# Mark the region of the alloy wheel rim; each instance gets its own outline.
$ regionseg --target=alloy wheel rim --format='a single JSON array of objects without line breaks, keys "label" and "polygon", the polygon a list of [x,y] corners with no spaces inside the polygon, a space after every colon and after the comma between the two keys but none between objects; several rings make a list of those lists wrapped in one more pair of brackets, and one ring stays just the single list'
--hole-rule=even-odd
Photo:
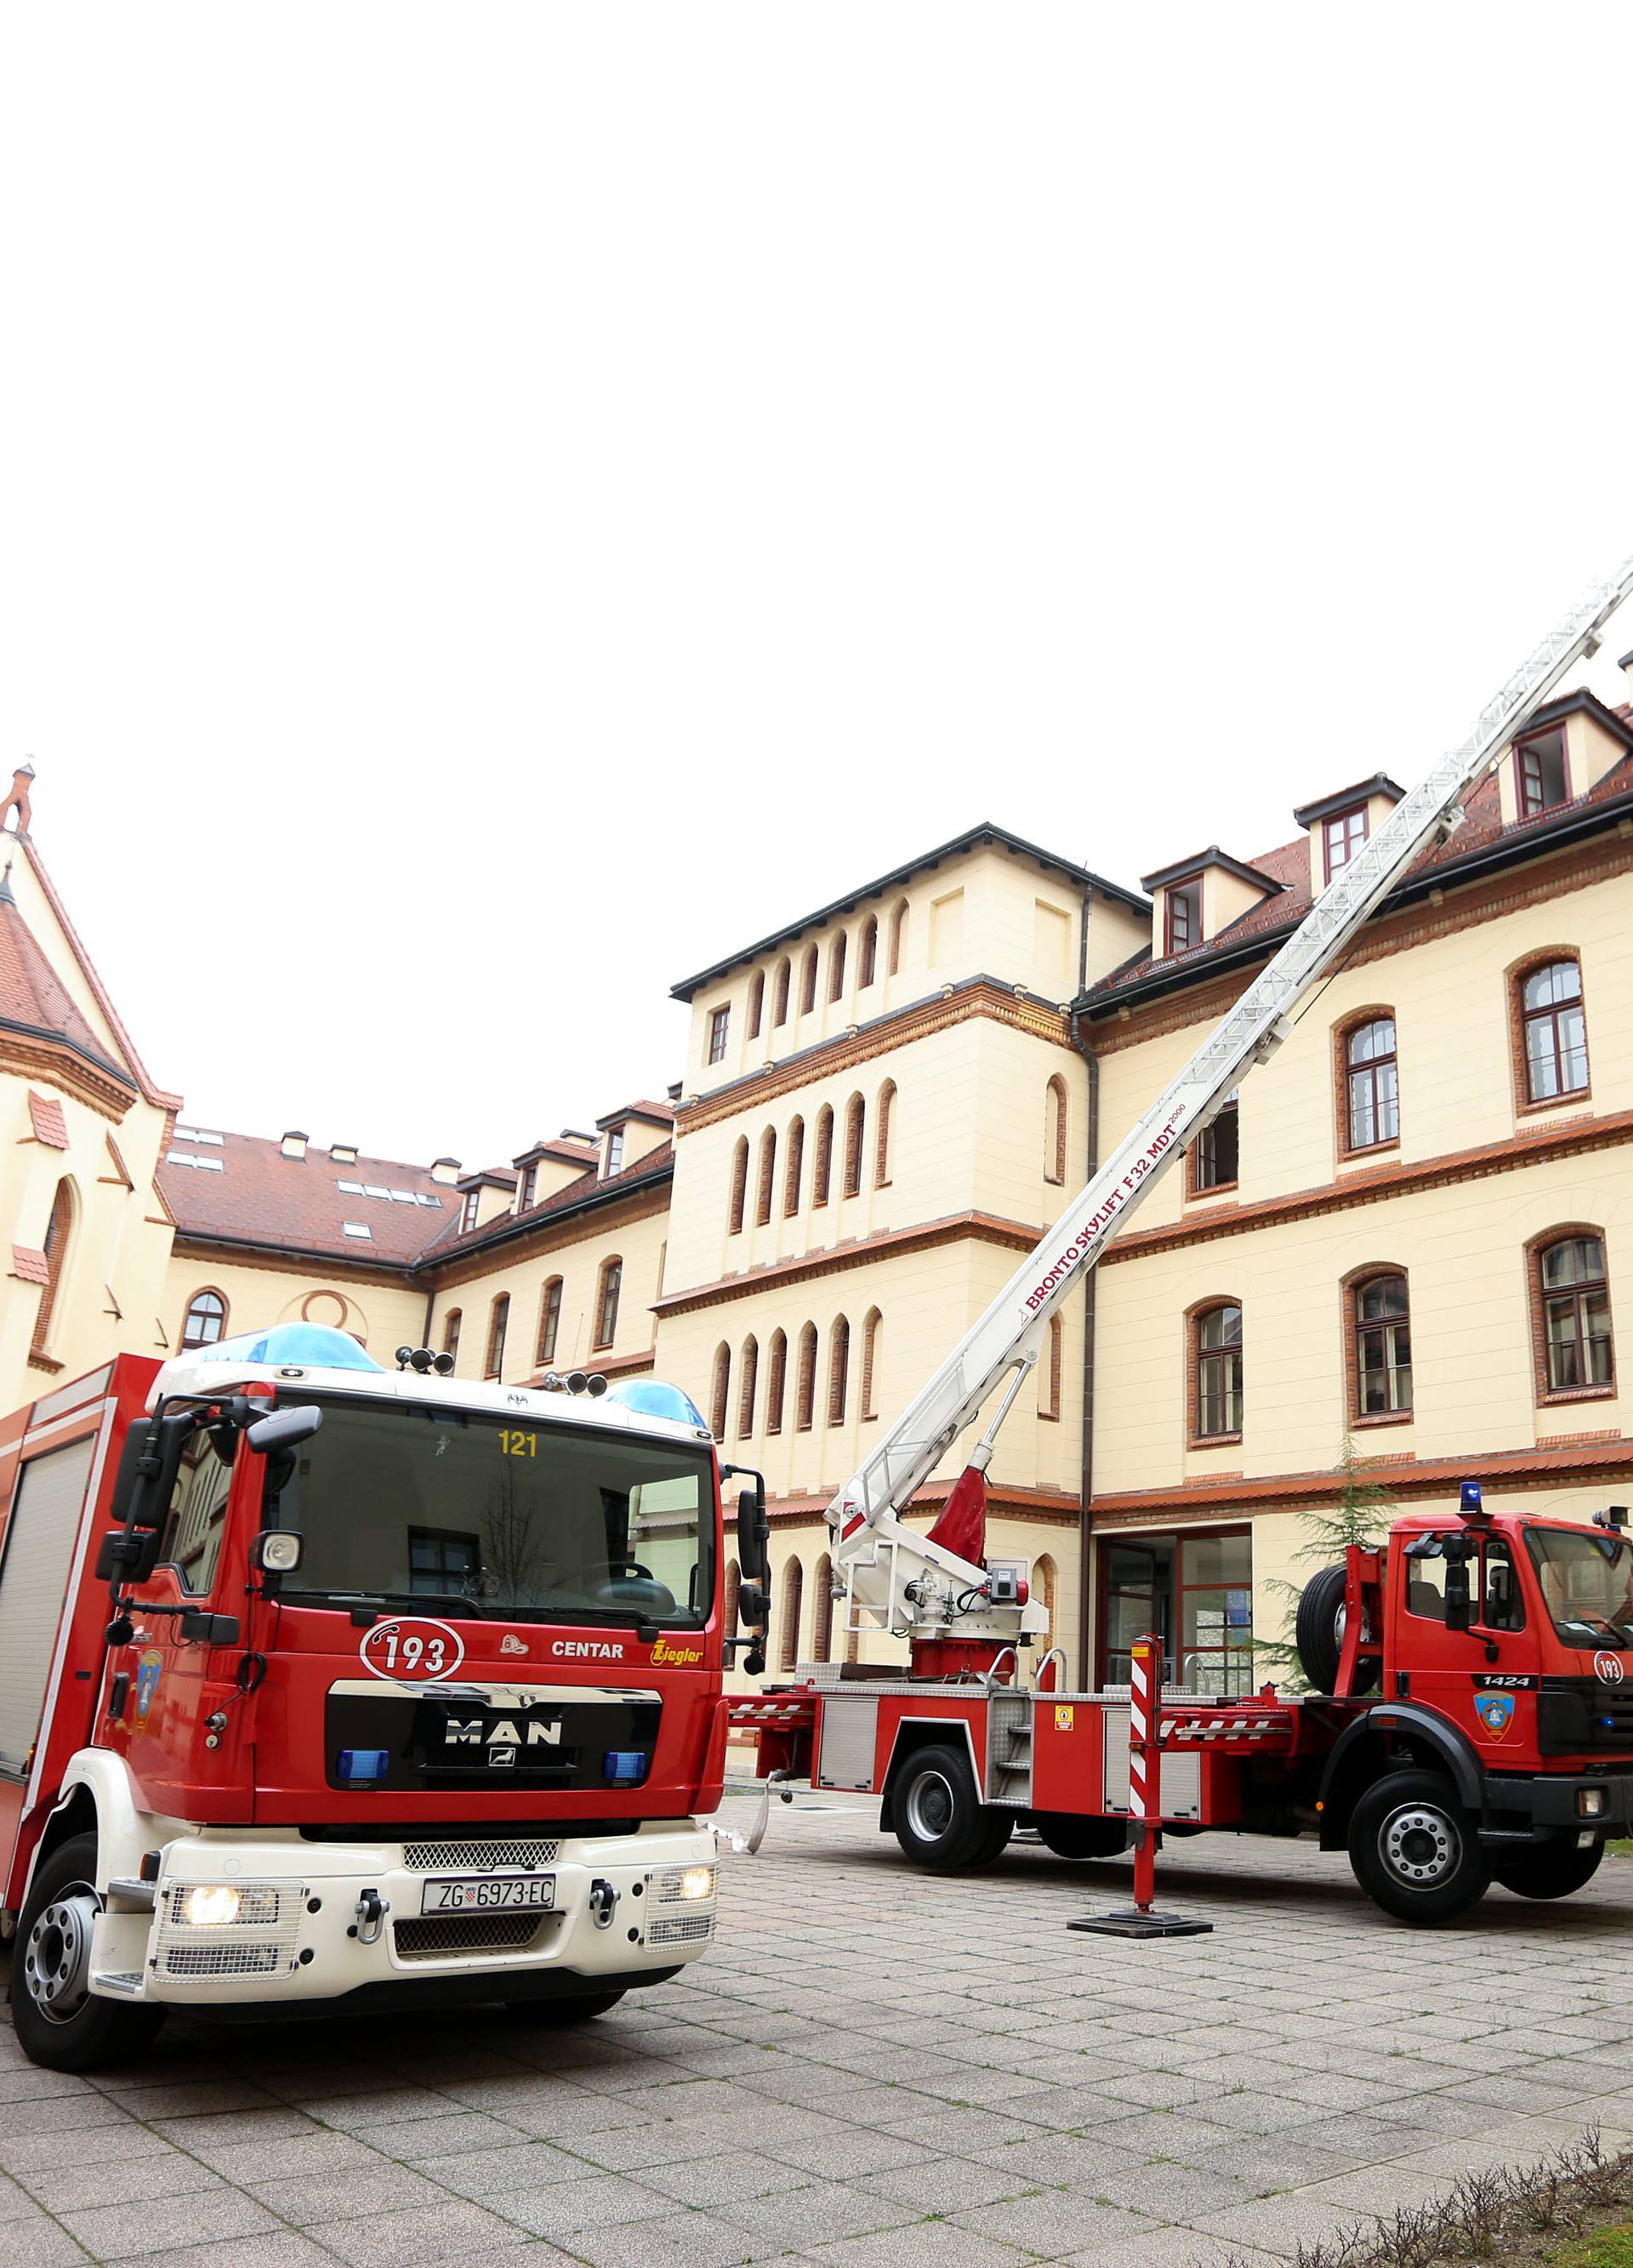
[{"label": "alloy wheel rim", "polygon": [[43,1908],[32,1925],[23,1955],[23,1977],[30,1999],[42,2016],[54,2024],[67,2024],[80,2012],[88,1996],[92,1936],[100,1904],[94,1889],[82,1882],[69,1885]]},{"label": "alloy wheel rim", "polygon": [[945,1775],[936,1771],[922,1774],[914,1783],[909,1795],[907,1808],[909,1823],[915,1834],[926,1842],[942,1840],[951,1825],[955,1809],[953,1790]]}]

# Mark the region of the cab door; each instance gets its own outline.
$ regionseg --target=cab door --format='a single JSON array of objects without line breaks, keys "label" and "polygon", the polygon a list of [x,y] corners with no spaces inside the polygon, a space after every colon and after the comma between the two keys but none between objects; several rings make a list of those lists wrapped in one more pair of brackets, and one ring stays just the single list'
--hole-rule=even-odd
[{"label": "cab door", "polygon": [[[1537,1681],[1534,1638],[1527,1631],[1525,1595],[1509,1538],[1498,1533],[1483,1534],[1459,1525],[1414,1539],[1398,1556],[1400,1584],[1394,1688],[1397,1695],[1437,1710],[1468,1738],[1488,1771],[1524,1769],[1523,1751],[1533,1749]],[[1446,1627],[1445,1606],[1448,1552],[1467,1549],[1472,1625],[1467,1631]]]}]

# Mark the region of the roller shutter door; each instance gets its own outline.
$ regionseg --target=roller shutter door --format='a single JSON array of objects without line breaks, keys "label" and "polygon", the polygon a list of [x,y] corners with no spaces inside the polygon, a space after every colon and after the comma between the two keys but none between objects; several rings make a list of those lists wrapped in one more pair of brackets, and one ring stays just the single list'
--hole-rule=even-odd
[{"label": "roller shutter door", "polygon": [[92,1435],[31,1460],[20,1472],[0,1563],[0,1771],[19,1778],[37,1734],[96,1437]]}]

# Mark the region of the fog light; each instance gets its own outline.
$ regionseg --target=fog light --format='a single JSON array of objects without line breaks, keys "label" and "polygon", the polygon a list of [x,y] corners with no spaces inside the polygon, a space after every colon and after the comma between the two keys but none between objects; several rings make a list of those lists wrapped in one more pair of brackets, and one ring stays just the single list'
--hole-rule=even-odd
[{"label": "fog light", "polygon": [[1578,1815],[1585,1818],[1598,1817],[1604,1815],[1606,1808],[1606,1793],[1602,1788],[1581,1788],[1577,1793],[1576,1806]]},{"label": "fog light", "polygon": [[681,1897],[691,1900],[706,1898],[713,1894],[716,1871],[713,1866],[703,1864],[686,1867],[682,1873],[679,1886]]},{"label": "fog light", "polygon": [[302,1556],[303,1536],[296,1531],[265,1531],[259,1538],[259,1564],[265,1572],[281,1574],[293,1572],[299,1568]]},{"label": "fog light", "polygon": [[218,1927],[230,1926],[238,1920],[242,1903],[240,1891],[232,1885],[198,1885],[188,1890],[182,1901],[181,1918],[188,1924],[202,1927]]}]

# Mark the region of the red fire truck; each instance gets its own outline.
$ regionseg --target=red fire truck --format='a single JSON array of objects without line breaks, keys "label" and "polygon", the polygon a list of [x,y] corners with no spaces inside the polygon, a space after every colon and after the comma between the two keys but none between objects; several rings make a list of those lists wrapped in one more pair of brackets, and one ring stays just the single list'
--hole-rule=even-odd
[{"label": "red fire truck", "polygon": [[[0,1852],[7,1852],[0,1925],[15,1941],[11,1995],[19,2039],[36,2063],[79,2070],[144,2042],[172,2007],[246,2014],[501,1999],[554,2017],[591,2015],[702,1954],[714,1931],[717,1834],[700,1816],[718,1803],[725,1755],[724,1648],[720,1616],[720,1475],[708,1429],[680,1391],[644,1379],[613,1388],[576,1373],[548,1391],[453,1381],[447,1358],[405,1347],[388,1373],[343,1332],[287,1325],[188,1353],[165,1365],[127,1355],[33,1403],[0,1430]],[[764,1498],[742,1499],[737,1552],[751,1577],[763,1548]]]}]

